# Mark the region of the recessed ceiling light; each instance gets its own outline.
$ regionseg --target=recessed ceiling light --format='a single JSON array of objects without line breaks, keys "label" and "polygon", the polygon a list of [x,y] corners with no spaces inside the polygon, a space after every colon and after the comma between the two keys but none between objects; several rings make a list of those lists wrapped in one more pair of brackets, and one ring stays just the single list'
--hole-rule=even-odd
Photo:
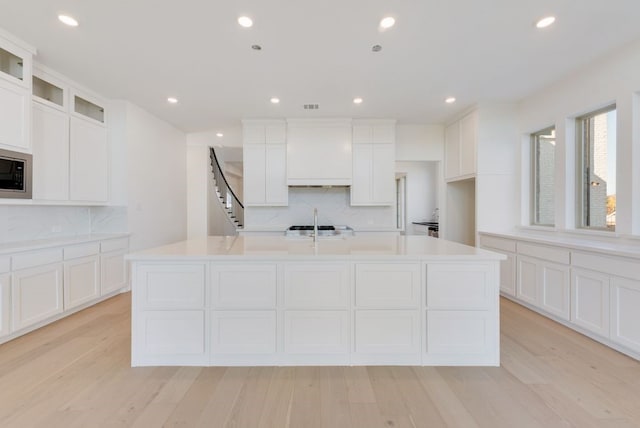
[{"label": "recessed ceiling light", "polygon": [[382,50],[382,46],[379,45],[375,45],[372,47],[372,51],[375,52],[380,52]]},{"label": "recessed ceiling light", "polygon": [[167,100],[167,102],[171,104],[175,104],[178,103],[178,99],[174,97],[168,97]]},{"label": "recessed ceiling light", "polygon": [[220,138],[224,136],[224,134],[220,132],[219,132],[215,134],[217,135],[216,136]]},{"label": "recessed ceiling light", "polygon": [[382,29],[387,29],[392,27],[395,23],[395,18],[391,17],[384,17],[380,22],[380,24],[379,24]]},{"label": "recessed ceiling light", "polygon": [[540,29],[545,28],[553,24],[554,23],[556,18],[553,16],[549,16],[541,19],[536,23],[536,27]]},{"label": "recessed ceiling light", "polygon": [[252,19],[246,16],[242,16],[238,18],[238,22],[242,27],[247,28],[251,27],[253,24],[253,23]]},{"label": "recessed ceiling light", "polygon": [[353,99],[353,103],[356,104],[360,104],[364,101],[363,100],[361,97],[357,97]]},{"label": "recessed ceiling light", "polygon": [[270,100],[270,102],[274,104],[278,104],[280,101],[280,99],[276,97],[272,97]]},{"label": "recessed ceiling light", "polygon": [[74,18],[70,16],[62,14],[58,16],[58,19],[63,23],[69,26],[76,27],[79,25],[78,21]]},{"label": "recessed ceiling light", "polygon": [[456,100],[456,98],[454,97],[447,97],[445,100],[446,103],[451,104],[455,102]]}]

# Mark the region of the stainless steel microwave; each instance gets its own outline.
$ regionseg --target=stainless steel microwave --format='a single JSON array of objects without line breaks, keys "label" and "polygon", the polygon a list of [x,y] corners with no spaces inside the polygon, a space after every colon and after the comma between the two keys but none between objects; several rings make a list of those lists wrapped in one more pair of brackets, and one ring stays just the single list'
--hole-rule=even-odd
[{"label": "stainless steel microwave", "polygon": [[23,153],[0,149],[0,198],[9,198],[32,199],[32,155]]}]

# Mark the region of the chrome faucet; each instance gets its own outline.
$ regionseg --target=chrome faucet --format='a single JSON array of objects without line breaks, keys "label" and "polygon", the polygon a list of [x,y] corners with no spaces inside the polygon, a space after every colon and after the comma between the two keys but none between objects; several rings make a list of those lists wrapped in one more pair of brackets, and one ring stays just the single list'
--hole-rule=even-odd
[{"label": "chrome faucet", "polygon": [[318,212],[317,208],[314,208],[314,216],[313,235],[313,242],[316,243],[318,234]]}]

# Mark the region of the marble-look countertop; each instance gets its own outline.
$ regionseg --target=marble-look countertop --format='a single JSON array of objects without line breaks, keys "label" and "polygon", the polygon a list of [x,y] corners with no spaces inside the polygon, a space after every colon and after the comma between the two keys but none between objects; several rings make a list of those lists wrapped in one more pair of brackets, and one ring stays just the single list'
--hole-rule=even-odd
[{"label": "marble-look countertop", "polygon": [[518,231],[500,233],[486,232],[479,232],[480,235],[492,236],[541,244],[560,246],[580,250],[601,253],[607,255],[613,255],[640,259],[640,239],[624,239],[608,238],[600,236],[595,237],[566,234],[537,232],[532,231],[516,230]]},{"label": "marble-look countertop", "polygon": [[440,239],[424,236],[398,236],[386,234],[335,238],[333,237],[321,238],[314,244],[311,237],[291,238],[280,236],[232,236],[228,237],[216,236],[183,241],[130,254],[126,257],[130,260],[211,260],[279,259],[283,260],[360,259],[435,260],[439,261],[454,260],[501,260],[506,258],[501,254]]},{"label": "marble-look countertop", "polygon": [[36,250],[62,246],[79,244],[98,241],[128,237],[129,237],[129,233],[122,233],[118,234],[93,234],[79,235],[57,238],[21,241],[0,244],[0,255],[5,255],[20,252]]}]

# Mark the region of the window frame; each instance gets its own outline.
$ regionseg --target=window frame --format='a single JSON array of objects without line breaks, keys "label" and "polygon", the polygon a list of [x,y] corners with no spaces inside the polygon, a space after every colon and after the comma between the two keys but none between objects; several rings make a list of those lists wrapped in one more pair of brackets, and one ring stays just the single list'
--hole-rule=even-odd
[{"label": "window frame", "polygon": [[[576,169],[576,210],[575,215],[576,229],[588,231],[611,232],[615,232],[617,224],[614,224],[613,228],[587,225],[589,224],[590,210],[585,208],[585,201],[589,201],[591,197],[589,190],[591,184],[590,180],[591,174],[590,168],[584,165],[590,165],[591,145],[589,132],[591,127],[584,125],[597,116],[617,110],[617,104],[613,103],[606,106],[577,117],[575,119]],[[585,150],[585,144],[589,144],[589,148]],[[617,125],[617,115],[616,117],[616,127]]]},{"label": "window frame", "polygon": [[[539,206],[538,201],[539,177],[538,171],[539,159],[539,147],[540,137],[551,132],[555,132],[556,128],[555,125],[553,125],[530,134],[530,156],[531,160],[530,165],[530,225],[538,227],[555,227],[555,205],[554,208],[554,219],[553,224],[538,222],[539,214],[538,210]],[[554,193],[554,205],[555,203],[555,191]],[[555,149],[554,151],[554,160],[555,158]],[[554,139],[554,141],[557,137],[557,134]]]}]

